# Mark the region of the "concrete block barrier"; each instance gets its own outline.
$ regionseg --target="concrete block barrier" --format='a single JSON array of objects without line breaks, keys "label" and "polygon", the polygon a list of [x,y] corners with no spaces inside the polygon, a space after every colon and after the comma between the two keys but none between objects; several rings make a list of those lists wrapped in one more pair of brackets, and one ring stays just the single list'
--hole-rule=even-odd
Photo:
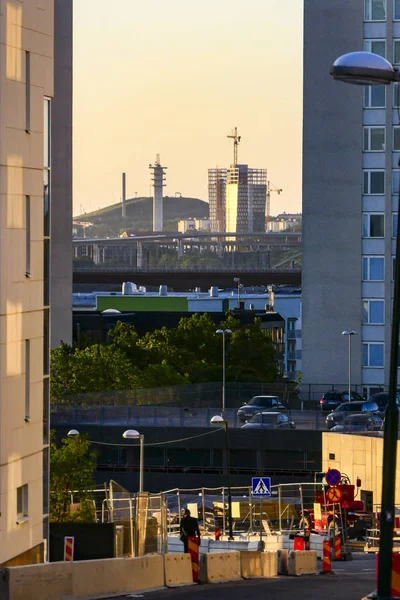
[{"label": "concrete block barrier", "polygon": [[317,555],[316,551],[310,551],[290,551],[289,555],[288,566],[288,575],[292,575],[297,576],[305,574],[317,574]]},{"label": "concrete block barrier", "polygon": [[87,561],[49,563],[16,567],[9,567],[0,570],[0,599],[5,600],[62,600],[68,598],[80,598],[97,597],[165,587],[164,557],[160,555],[152,555],[138,558],[127,559],[121,558]]},{"label": "concrete block barrier", "polygon": [[277,551],[278,559],[278,574],[288,575],[288,556],[289,552],[285,549],[282,549]]},{"label": "concrete block barrier", "polygon": [[247,578],[262,578],[275,577],[278,573],[278,556],[276,552],[240,551],[241,573],[242,577]]},{"label": "concrete block barrier", "polygon": [[168,587],[172,587],[193,584],[193,579],[191,562],[191,558],[189,554],[168,554],[164,556],[165,580],[165,585]]},{"label": "concrete block barrier", "polygon": [[235,552],[207,553],[202,555],[200,562],[200,581],[206,583],[214,583],[224,581],[232,581],[241,579],[240,552],[234,551]]}]

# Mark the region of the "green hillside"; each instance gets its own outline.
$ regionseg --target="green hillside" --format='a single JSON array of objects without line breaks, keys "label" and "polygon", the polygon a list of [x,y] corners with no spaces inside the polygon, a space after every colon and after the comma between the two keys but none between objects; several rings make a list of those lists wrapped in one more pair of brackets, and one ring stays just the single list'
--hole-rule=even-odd
[{"label": "green hillside", "polygon": [[[121,203],[116,204],[88,213],[74,217],[75,220],[92,222],[95,226],[87,228],[86,235],[116,235],[127,229],[134,231],[152,231],[152,198],[148,197],[141,197],[128,199],[126,205],[127,218],[122,219],[121,213],[122,207]],[[209,207],[208,203],[196,198],[176,197],[170,197],[166,196],[163,203],[164,215],[164,230],[176,231],[178,220],[193,217],[200,218],[209,217]]]}]

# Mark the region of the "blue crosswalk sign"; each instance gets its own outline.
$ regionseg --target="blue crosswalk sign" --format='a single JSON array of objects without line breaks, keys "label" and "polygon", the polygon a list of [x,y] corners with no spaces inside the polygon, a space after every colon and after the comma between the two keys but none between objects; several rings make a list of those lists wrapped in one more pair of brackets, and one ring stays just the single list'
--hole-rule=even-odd
[{"label": "blue crosswalk sign", "polygon": [[252,495],[259,497],[263,496],[266,497],[271,497],[271,477],[252,477]]}]

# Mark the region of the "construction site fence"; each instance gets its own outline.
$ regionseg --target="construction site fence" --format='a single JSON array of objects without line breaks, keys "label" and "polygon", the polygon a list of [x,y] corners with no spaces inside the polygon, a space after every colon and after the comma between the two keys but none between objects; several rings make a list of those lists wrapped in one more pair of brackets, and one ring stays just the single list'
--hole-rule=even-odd
[{"label": "construction site fence", "polygon": [[[137,388],[126,390],[112,390],[79,394],[66,394],[52,399],[52,409],[58,411],[64,406],[84,406],[88,407],[101,406],[133,407],[146,406],[158,406],[188,408],[212,408],[219,404],[222,398],[222,382],[217,382],[141,389]],[[248,382],[226,382],[226,408],[236,409],[256,395],[278,395],[291,409],[302,410],[314,410],[319,407],[319,401],[324,393],[330,391],[347,392],[349,383],[337,384],[299,384],[294,381],[282,381],[274,383]],[[352,390],[363,396],[363,386],[352,385]],[[386,391],[385,386],[375,386],[378,391]]]}]

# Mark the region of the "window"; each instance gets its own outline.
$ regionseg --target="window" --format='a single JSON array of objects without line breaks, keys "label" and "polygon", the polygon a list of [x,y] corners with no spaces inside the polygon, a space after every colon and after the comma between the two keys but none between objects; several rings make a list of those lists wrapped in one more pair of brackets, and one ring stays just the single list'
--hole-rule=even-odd
[{"label": "window", "polygon": [[384,281],[384,257],[379,257],[367,256],[363,258],[363,281]]},{"label": "window", "polygon": [[400,106],[400,88],[398,83],[396,83],[393,87],[393,107],[395,108],[399,108]]},{"label": "window", "polygon": [[49,444],[49,414],[50,410],[49,387],[49,378],[45,377],[43,380],[43,444],[45,445]]},{"label": "window", "polygon": [[381,152],[385,150],[385,127],[364,127],[364,135],[363,150],[366,152]]},{"label": "window", "polygon": [[25,340],[25,420],[28,421],[30,420],[30,340]]},{"label": "window", "polygon": [[49,355],[50,349],[50,342],[49,338],[50,332],[50,320],[49,309],[45,308],[43,312],[43,375],[49,375],[50,361]]},{"label": "window", "polygon": [[399,193],[399,180],[400,170],[393,170],[392,173],[392,192],[395,196],[396,195]]},{"label": "window", "polygon": [[43,300],[44,306],[50,306],[50,283],[49,279],[50,273],[50,241],[48,238],[43,240],[43,270],[44,268],[43,275]]},{"label": "window", "polygon": [[31,227],[30,204],[30,196],[26,195],[25,198],[25,207],[26,229],[26,271],[25,273],[26,277],[30,277],[31,273]]},{"label": "window", "polygon": [[26,107],[26,118],[25,129],[28,134],[31,130],[31,99],[30,95],[31,89],[31,80],[30,57],[30,52],[25,51],[25,62],[26,82],[25,80],[26,85],[25,100],[26,104],[25,109]]},{"label": "window", "polygon": [[17,488],[17,523],[25,521],[28,516],[28,485],[26,484]]},{"label": "window", "polygon": [[386,58],[386,40],[384,39],[366,39],[368,40],[364,40],[364,49],[365,51],[374,53]]},{"label": "window", "polygon": [[290,331],[294,331],[296,328],[296,323],[297,319],[293,318],[288,318],[287,322],[288,330]]},{"label": "window", "polygon": [[44,447],[43,452],[43,506],[42,511],[43,509],[43,515],[47,515],[49,512],[49,449]]},{"label": "window", "polygon": [[364,170],[364,178],[363,193],[367,195],[379,195],[385,193],[385,170]]},{"label": "window", "polygon": [[363,300],[363,324],[378,324],[380,325],[384,324],[384,300]]},{"label": "window", "polygon": [[386,91],[385,86],[376,85],[378,86],[365,86],[364,93],[364,108],[384,108],[386,104]]},{"label": "window", "polygon": [[367,213],[363,215],[363,237],[369,237],[380,238],[384,237],[384,214]]},{"label": "window", "polygon": [[398,0],[394,0],[394,20],[400,20],[400,1]]},{"label": "window", "polygon": [[363,343],[363,367],[384,367],[384,343]]},{"label": "window", "polygon": [[400,64],[400,40],[397,39],[393,41],[393,63],[397,65],[398,64]]},{"label": "window", "polygon": [[397,232],[398,216],[397,214],[393,214],[392,217],[392,237],[395,238],[397,237]]},{"label": "window", "polygon": [[400,151],[400,127],[394,127],[393,130],[393,150],[396,151]]},{"label": "window", "polygon": [[364,7],[365,13],[364,17],[365,21],[386,21],[386,0],[365,0]]}]

